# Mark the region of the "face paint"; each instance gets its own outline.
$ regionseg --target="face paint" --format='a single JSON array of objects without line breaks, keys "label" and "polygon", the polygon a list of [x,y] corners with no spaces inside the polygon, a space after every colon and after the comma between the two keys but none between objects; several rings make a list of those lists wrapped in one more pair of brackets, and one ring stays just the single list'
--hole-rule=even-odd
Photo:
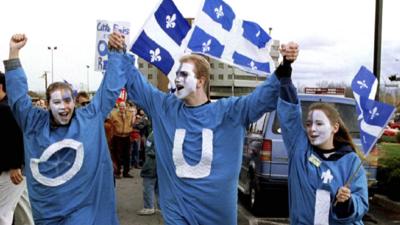
[{"label": "face paint", "polygon": [[308,117],[306,122],[306,126],[308,137],[312,145],[314,145],[318,147],[332,146],[333,148],[333,134],[334,136],[333,128],[329,119],[326,115],[322,110],[314,110],[310,112],[309,111]]},{"label": "face paint", "polygon": [[73,100],[72,95],[70,91],[65,89],[58,89],[56,90],[50,94],[50,99],[49,106],[54,119],[57,124],[62,125],[68,124],[72,116],[74,110],[75,104]]},{"label": "face paint", "polygon": [[197,79],[196,78],[194,71],[194,65],[189,63],[183,63],[176,73],[176,77],[175,81],[176,89],[175,94],[178,98],[183,99],[196,90]]}]

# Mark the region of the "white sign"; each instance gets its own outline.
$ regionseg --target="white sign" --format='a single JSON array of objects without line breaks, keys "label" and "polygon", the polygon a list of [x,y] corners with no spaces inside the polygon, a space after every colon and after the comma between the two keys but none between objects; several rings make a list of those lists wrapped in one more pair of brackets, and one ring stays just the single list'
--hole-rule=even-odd
[{"label": "white sign", "polygon": [[107,67],[108,56],[108,37],[113,31],[117,31],[125,36],[125,44],[127,45],[129,44],[130,26],[130,22],[116,22],[104,20],[97,20],[97,28],[96,26],[97,33],[96,46],[95,57],[95,66],[94,64],[95,71],[105,71]]}]

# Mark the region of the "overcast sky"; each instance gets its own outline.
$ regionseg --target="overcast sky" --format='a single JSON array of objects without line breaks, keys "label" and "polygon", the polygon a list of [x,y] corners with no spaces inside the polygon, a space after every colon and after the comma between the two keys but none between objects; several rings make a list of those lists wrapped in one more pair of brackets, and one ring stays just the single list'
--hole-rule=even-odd
[{"label": "overcast sky", "polygon": [[[11,35],[15,33],[26,33],[29,41],[20,56],[25,70],[28,76],[29,88],[36,91],[44,91],[44,80],[40,78],[44,71],[51,71],[51,53],[47,46],[58,46],[54,53],[54,81],[65,79],[77,86],[81,83],[87,85],[87,71],[86,64],[90,66],[89,72],[90,90],[96,90],[102,78],[102,74],[93,70],[96,35],[96,20],[100,19],[116,21],[129,21],[131,25],[131,37],[135,36],[139,31],[147,18],[159,2],[159,0],[79,0],[18,0],[1,0],[0,27],[1,31],[0,40],[0,59],[8,59],[8,46]],[[233,9],[239,18],[257,22],[267,31],[272,26],[272,37],[284,43],[292,40],[299,43],[301,51],[293,71],[296,84],[304,84],[311,86],[322,80],[330,80],[349,83],[360,67],[364,65],[372,71],[373,63],[375,8],[375,0],[225,0]],[[400,8],[400,0],[383,0],[382,60],[381,69],[381,82],[387,82],[387,76],[395,73],[400,74],[400,31],[398,12]],[[201,6],[201,0],[174,0],[175,4],[185,17],[194,17]],[[2,63],[0,70],[5,71]]]}]

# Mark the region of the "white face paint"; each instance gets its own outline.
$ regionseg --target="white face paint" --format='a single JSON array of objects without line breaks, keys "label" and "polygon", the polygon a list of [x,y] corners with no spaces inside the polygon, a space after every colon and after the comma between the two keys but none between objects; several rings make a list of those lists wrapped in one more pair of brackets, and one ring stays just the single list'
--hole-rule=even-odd
[{"label": "white face paint", "polygon": [[183,63],[180,68],[177,72],[175,80],[176,89],[175,94],[178,98],[183,99],[196,90],[197,79],[196,78],[194,71],[194,65],[189,63]]},{"label": "white face paint", "polygon": [[332,148],[333,146],[333,142],[334,130],[329,119],[326,115],[322,110],[314,110],[309,112],[308,117],[306,122],[306,126],[308,137],[312,145],[314,145],[323,149],[326,149],[326,147]]},{"label": "white face paint", "polygon": [[57,124],[62,125],[68,124],[72,116],[74,110],[75,104],[73,100],[72,95],[70,91],[65,89],[58,89],[56,90],[50,94],[50,99],[49,106],[54,119]]}]

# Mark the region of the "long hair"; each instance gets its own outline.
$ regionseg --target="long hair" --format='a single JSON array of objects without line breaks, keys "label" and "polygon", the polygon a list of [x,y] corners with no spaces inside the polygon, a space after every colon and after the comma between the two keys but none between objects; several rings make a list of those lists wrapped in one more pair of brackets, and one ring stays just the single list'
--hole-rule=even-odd
[{"label": "long hair", "polygon": [[334,147],[336,148],[340,146],[347,145],[351,147],[354,152],[359,153],[359,151],[355,145],[349,132],[348,129],[341,118],[339,113],[333,105],[325,103],[318,102],[311,104],[309,107],[309,111],[316,110],[320,110],[324,112],[330,121],[332,127],[335,123],[339,123],[339,127],[338,131],[334,134],[333,143]]}]

